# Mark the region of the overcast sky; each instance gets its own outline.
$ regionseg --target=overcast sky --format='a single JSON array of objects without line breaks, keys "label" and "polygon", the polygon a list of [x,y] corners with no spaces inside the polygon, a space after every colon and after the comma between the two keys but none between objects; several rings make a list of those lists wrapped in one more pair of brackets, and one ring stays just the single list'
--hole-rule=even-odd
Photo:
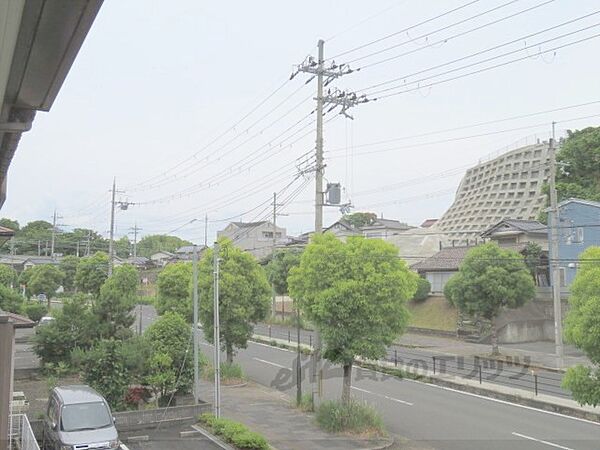
[{"label": "overcast sky", "polygon": [[[525,118],[469,127],[474,124],[599,101],[600,39],[596,38],[546,53],[539,53],[600,33],[600,13],[534,36],[526,36],[600,10],[598,0],[482,0],[431,21],[427,20],[466,4],[467,0],[426,2],[414,0],[380,1],[243,1],[229,2],[106,0],[50,112],[38,113],[32,130],[24,135],[9,171],[7,200],[0,215],[20,220],[50,219],[55,207],[67,228],[89,226],[105,234],[109,226],[109,189],[116,176],[120,200],[135,203],[117,214],[117,237],[125,235],[136,222],[144,234],[171,232],[201,244],[204,238],[204,214],[209,216],[209,241],[229,218],[248,221],[266,218],[274,191],[285,205],[278,220],[293,235],[313,229],[314,180],[297,174],[302,155],[314,153],[314,82],[304,73],[285,83],[294,67],[308,55],[316,55],[317,39],[325,39],[325,57],[350,66],[363,69],[333,81],[327,88],[350,89],[379,99],[353,108],[354,121],[332,113],[325,115],[326,180],[343,183],[343,201],[351,201],[357,211],[371,211],[416,225],[428,217],[440,217],[449,206],[464,170],[482,158],[548,137],[552,120],[558,121],[557,131],[600,125],[600,117],[577,118],[600,115],[600,103]],[[522,61],[441,83],[436,82],[524,57]],[[337,208],[327,207],[324,224],[332,223],[340,214]],[[495,47],[499,48],[450,64],[446,63]],[[370,144],[398,138],[406,138],[378,145]],[[489,62],[460,69],[488,58]],[[368,87],[397,79],[378,88]]]}]

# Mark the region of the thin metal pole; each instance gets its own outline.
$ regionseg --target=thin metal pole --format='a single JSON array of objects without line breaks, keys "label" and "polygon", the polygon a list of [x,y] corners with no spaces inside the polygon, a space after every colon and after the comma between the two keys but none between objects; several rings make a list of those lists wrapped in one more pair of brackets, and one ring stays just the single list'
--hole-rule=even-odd
[{"label": "thin metal pole", "polygon": [[219,244],[215,241],[213,253],[214,285],[213,289],[214,293],[214,313],[213,317],[214,347],[214,363],[215,383],[214,406],[214,414],[216,418],[220,417],[221,410],[220,399],[220,336],[219,313]]},{"label": "thin metal pole", "polygon": [[[271,260],[274,268],[275,260],[276,236],[276,222],[277,214],[276,210],[277,206],[277,195],[275,191],[273,194],[273,227],[272,234],[273,232],[272,241],[272,247]],[[275,285],[274,280],[271,284],[272,292],[272,316],[275,317],[276,315],[276,296]]]},{"label": "thin metal pole", "polygon": [[194,403],[198,405],[199,399],[200,388],[199,379],[199,369],[198,365],[199,357],[199,347],[198,324],[198,309],[199,305],[198,296],[198,254],[197,247],[195,244],[193,247],[193,334],[194,344],[193,348],[194,354]]},{"label": "thin metal pole", "polygon": [[114,249],[114,229],[115,207],[116,185],[116,176],[113,180],[111,203],[110,229],[109,234],[109,256],[108,275],[111,276],[113,269],[113,263],[114,255],[113,257]]},{"label": "thin metal pole", "polygon": [[208,225],[208,218],[207,213],[205,213],[204,226],[204,246],[206,249],[207,245]]},{"label": "thin metal pole", "polygon": [[297,352],[296,375],[296,381],[297,391],[296,393],[297,405],[300,405],[302,398],[302,391],[301,368],[301,338],[300,315],[299,309],[300,308],[296,307],[296,314],[297,336]]}]

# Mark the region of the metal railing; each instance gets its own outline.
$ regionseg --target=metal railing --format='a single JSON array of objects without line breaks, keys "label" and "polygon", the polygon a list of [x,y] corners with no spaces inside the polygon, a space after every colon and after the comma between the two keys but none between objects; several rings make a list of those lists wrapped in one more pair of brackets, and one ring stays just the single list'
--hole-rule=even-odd
[{"label": "metal railing", "polygon": [[10,425],[11,431],[9,437],[9,449],[16,448],[22,450],[40,450],[39,446],[28,419],[25,414],[12,414],[10,417]]},{"label": "metal railing", "polygon": [[[473,356],[461,356],[437,355],[430,351],[409,348],[398,345],[393,345],[388,349],[386,354],[382,360],[400,368],[410,368],[419,369],[435,376],[444,375],[451,375],[466,379],[470,379],[480,383],[487,382],[507,387],[529,391],[535,395],[544,394],[572,400],[571,394],[561,388],[563,374],[539,369],[532,367],[530,358],[524,357],[505,361]],[[273,325],[257,324],[254,333],[273,339],[283,340],[291,344],[296,344],[297,338],[296,329],[282,325]],[[300,343],[312,346],[313,342],[313,331],[301,329]]]}]

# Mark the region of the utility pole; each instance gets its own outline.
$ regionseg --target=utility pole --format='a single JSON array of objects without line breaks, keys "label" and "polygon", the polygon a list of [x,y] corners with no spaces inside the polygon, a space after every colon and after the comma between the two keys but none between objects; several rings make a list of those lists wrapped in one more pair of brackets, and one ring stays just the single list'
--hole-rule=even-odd
[{"label": "utility pole", "polygon": [[91,230],[88,230],[88,233],[86,245],[86,256],[90,256],[91,244]]},{"label": "utility pole", "polygon": [[76,244],[76,255],[79,259],[80,253],[80,241],[78,240]]},{"label": "utility pole", "polygon": [[41,256],[41,242],[39,239],[37,244],[38,250],[38,256]]},{"label": "utility pole", "polygon": [[57,219],[61,219],[63,217],[57,216],[56,208],[53,214],[53,219],[51,237],[51,256],[54,260],[55,256],[55,244],[57,228]]},{"label": "utility pole", "polygon": [[219,245],[216,241],[213,248],[213,290],[214,294],[213,315],[213,324],[214,364],[214,376],[215,374],[214,383],[215,387],[214,398],[214,414],[216,418],[220,417],[221,410],[220,385],[220,335],[219,302]]},{"label": "utility pole", "polygon": [[193,335],[194,343],[193,347],[194,355],[194,403],[198,405],[200,391],[199,376],[199,368],[198,366],[199,356],[198,316],[199,301],[198,296],[198,252],[197,247],[195,244],[193,247]]},{"label": "utility pole", "polygon": [[115,213],[116,181],[116,176],[113,181],[111,200],[111,213],[110,220],[109,243],[109,255],[108,276],[111,277],[113,269],[114,247],[114,223]]},{"label": "utility pole", "polygon": [[207,248],[207,244],[208,228],[208,217],[207,213],[205,213],[204,226],[204,247]]},{"label": "utility pole", "polygon": [[[277,194],[275,191],[273,194],[273,224],[272,249],[271,260],[274,268],[275,259],[276,243],[276,229],[277,207]],[[276,296],[275,285],[274,280],[271,284],[272,290],[272,316],[275,317],[276,315]]]},{"label": "utility pole", "polygon": [[[323,208],[325,203],[323,185],[324,172],[323,153],[323,127],[324,103],[332,104],[327,113],[332,111],[339,106],[341,106],[340,114],[352,119],[346,112],[351,106],[369,101],[364,95],[360,97],[353,93],[336,90],[332,93],[330,89],[324,98],[323,88],[337,78],[353,72],[347,64],[336,64],[332,61],[327,68],[324,63],[324,42],[321,38],[318,42],[318,56],[317,61],[311,56],[304,60],[291,75],[291,80],[300,72],[313,74],[306,84],[316,77],[317,81],[316,114],[316,158],[315,181],[315,234],[322,233],[323,227]],[[315,339],[311,371],[313,407],[318,407],[321,399],[323,386],[321,360],[321,339],[319,331],[315,329]]]},{"label": "utility pole", "polygon": [[137,222],[133,225],[135,226],[129,229],[133,231],[134,238],[133,253],[133,257],[136,258],[137,256],[137,239],[138,231],[139,231],[143,230],[137,226]]},{"label": "utility pole", "polygon": [[555,331],[555,349],[558,369],[562,366],[564,354],[563,340],[562,335],[562,316],[561,293],[561,283],[559,259],[559,237],[558,233],[559,217],[558,203],[555,178],[556,170],[556,156],[554,136],[555,121],[552,124],[552,137],[549,143],[550,173],[550,177],[549,182],[550,186],[550,233],[552,281],[552,287],[554,311]]}]

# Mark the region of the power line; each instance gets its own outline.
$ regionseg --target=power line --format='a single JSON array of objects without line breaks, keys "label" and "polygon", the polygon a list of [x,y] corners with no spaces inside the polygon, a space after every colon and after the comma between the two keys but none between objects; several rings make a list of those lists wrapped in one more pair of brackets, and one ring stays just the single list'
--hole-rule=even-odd
[{"label": "power line", "polygon": [[[530,54],[526,56],[507,61],[453,77],[424,85],[420,85],[415,88],[394,92],[379,97],[376,99],[382,99],[434,86],[467,77],[472,75],[481,73],[531,58]],[[540,50],[537,55],[541,55],[552,52],[588,41],[600,37],[600,33],[590,36],[545,50]],[[467,65],[457,69],[453,69],[444,73],[438,74],[408,83],[406,84],[415,84],[429,79],[436,78],[442,75],[462,69],[487,62],[498,57],[494,57],[479,62]],[[401,87],[391,88],[385,90],[400,89]],[[529,46],[524,49],[533,47]],[[517,51],[523,51],[523,49]],[[598,26],[599,24],[593,25]]]},{"label": "power line", "polygon": [[421,26],[458,11],[479,2],[479,0],[473,0],[455,8],[435,16],[422,21],[416,24],[374,40],[337,54],[327,59],[334,59],[340,57],[383,41]]},{"label": "power line", "polygon": [[[539,4],[519,11],[476,27],[439,40],[433,43],[429,43],[411,51],[376,62],[361,66],[362,69],[383,63],[409,54],[414,53],[439,44],[444,44],[451,40],[468,34],[526,13],[546,5],[555,0],[548,0]],[[431,32],[424,33],[407,41],[402,42],[366,55],[354,59],[348,62],[351,63],[369,58],[395,49],[424,38],[428,40],[430,36],[449,29],[503,8],[512,4],[520,0],[514,0],[493,8],[445,26],[437,29]]]}]

